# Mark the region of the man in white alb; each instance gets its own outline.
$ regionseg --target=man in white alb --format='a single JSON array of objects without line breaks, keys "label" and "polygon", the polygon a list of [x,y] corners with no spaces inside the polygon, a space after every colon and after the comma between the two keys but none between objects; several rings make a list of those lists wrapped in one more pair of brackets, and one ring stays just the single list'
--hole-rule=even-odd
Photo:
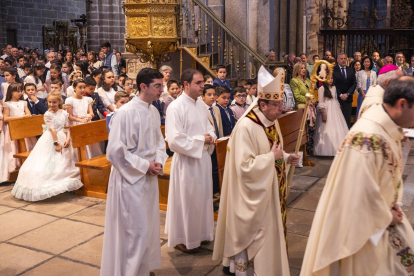
[{"label": "man in white alb", "polygon": [[168,235],[168,246],[176,248],[187,253],[194,253],[202,242],[207,243],[214,239],[213,229],[214,225],[212,192],[212,172],[211,155],[214,150],[215,131],[208,120],[204,102],[198,98],[202,95],[204,86],[202,73],[194,69],[187,69],[182,74],[181,80],[184,87],[184,93],[169,105],[166,116],[166,140],[174,154],[171,166],[168,201],[165,230]]},{"label": "man in white alb", "polygon": [[159,223],[159,199],[157,175],[162,173],[163,166],[167,158],[166,147],[160,128],[160,119],[159,112],[151,103],[159,98],[163,90],[163,75],[154,69],[144,68],[138,73],[136,81],[140,94],[114,113],[109,126],[111,130],[108,139],[107,158],[113,165],[108,186],[103,248],[100,276],[148,276],[150,271],[161,267],[161,259]]}]

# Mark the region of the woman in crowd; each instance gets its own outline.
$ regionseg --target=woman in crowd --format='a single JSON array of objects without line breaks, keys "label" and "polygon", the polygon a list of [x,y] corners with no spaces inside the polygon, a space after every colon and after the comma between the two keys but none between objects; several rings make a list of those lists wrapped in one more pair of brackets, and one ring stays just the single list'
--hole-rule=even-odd
[{"label": "woman in crowd", "polygon": [[95,52],[93,51],[89,51],[87,55],[88,57],[88,61],[89,67],[93,67],[94,69],[98,69],[102,66],[102,62],[97,59],[97,56]]},{"label": "woman in crowd", "polygon": [[70,51],[68,51],[65,56],[65,59],[64,60],[68,62],[72,62],[70,63],[74,64],[73,55],[74,54]]},{"label": "woman in crowd", "polygon": [[[294,65],[293,71],[292,78],[289,84],[295,99],[295,108],[304,108],[307,102],[305,95],[308,93],[310,85],[310,80],[306,76],[307,71],[305,63],[299,62]],[[316,111],[315,106],[316,102],[314,100],[310,102],[307,121],[308,125],[309,137],[310,137],[309,141],[306,145],[307,151],[310,154],[313,150],[313,134],[314,122],[316,118]]]},{"label": "woman in crowd", "polygon": [[373,62],[371,58],[369,57],[364,57],[361,62],[362,64],[363,70],[359,71],[358,74],[357,88],[359,93],[357,103],[356,119],[358,119],[359,110],[364,98],[368,91],[369,87],[373,85],[373,86],[377,85],[377,77],[376,72],[372,71],[373,67]]},{"label": "woman in crowd", "polygon": [[121,68],[126,68],[126,62],[124,58],[122,56],[120,52],[118,52],[116,53],[117,61],[118,75],[124,74],[122,73],[123,69]]},{"label": "woman in crowd", "polygon": [[167,84],[170,79],[170,77],[172,72],[172,68],[171,67],[167,65],[163,65],[159,70],[163,75],[164,76],[163,83],[164,87],[164,91],[161,96],[160,99],[162,102],[166,100],[168,97],[169,96]]}]

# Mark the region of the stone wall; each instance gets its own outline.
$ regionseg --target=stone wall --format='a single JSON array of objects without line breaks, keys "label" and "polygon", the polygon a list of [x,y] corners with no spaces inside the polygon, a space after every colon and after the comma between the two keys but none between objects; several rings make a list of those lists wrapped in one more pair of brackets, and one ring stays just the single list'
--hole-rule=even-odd
[{"label": "stone wall", "polygon": [[[27,0],[1,0],[0,29],[0,47],[5,47],[7,43],[7,36],[6,29],[13,29],[17,30],[17,42],[23,47],[27,46],[31,48],[38,48],[43,50],[43,43],[42,26],[53,26],[53,20],[68,21],[79,18],[79,16],[86,13],[86,0],[43,0],[39,1]],[[70,26],[76,27],[72,22]]]},{"label": "stone wall", "polygon": [[87,29],[88,35],[88,49],[98,52],[100,49],[100,45],[106,42],[110,42],[113,50],[114,49],[120,52],[124,52],[125,19],[125,16],[121,5],[121,1],[117,0],[101,0],[97,1],[93,0],[89,7],[88,18],[89,24]]}]

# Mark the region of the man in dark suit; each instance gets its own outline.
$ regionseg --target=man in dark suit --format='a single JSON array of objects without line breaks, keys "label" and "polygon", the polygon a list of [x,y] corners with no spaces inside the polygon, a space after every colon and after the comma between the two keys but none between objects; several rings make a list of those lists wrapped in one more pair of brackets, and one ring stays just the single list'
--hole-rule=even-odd
[{"label": "man in dark suit", "polygon": [[347,58],[346,54],[340,53],[337,57],[337,64],[334,68],[333,77],[337,92],[338,100],[342,108],[342,112],[349,129],[351,125],[350,119],[351,120],[352,105],[353,99],[353,94],[355,90],[357,85],[355,73],[354,69],[350,67],[346,66]]},{"label": "man in dark suit", "polygon": [[164,103],[159,100],[155,100],[157,101],[153,101],[152,104],[153,105],[156,107],[160,114],[161,124],[162,126],[165,125],[165,114],[163,112],[164,107]]},{"label": "man in dark suit", "polygon": [[35,84],[31,83],[26,83],[24,87],[25,92],[28,97],[26,100],[27,102],[27,106],[32,115],[38,115],[45,114],[45,113],[48,109],[46,99],[38,98],[35,95],[36,91],[36,87]]},{"label": "man in dark suit", "polygon": [[411,66],[408,68],[404,70],[403,69],[404,76],[414,76],[414,54],[411,58]]}]

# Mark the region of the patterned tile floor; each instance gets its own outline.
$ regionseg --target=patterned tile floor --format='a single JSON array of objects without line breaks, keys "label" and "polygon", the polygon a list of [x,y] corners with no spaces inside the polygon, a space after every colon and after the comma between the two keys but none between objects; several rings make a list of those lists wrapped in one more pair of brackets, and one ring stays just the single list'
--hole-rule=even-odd
[{"label": "patterned tile floor", "polygon": [[[14,275],[37,276],[90,276],[99,275],[103,236],[105,211],[105,200],[77,196],[71,193],[67,193],[39,202],[31,203],[14,199],[10,194],[13,184],[0,184],[0,276]],[[312,158],[317,166],[296,169],[294,180],[288,200],[288,233],[289,259],[292,276],[299,275],[302,260],[314,213],[333,158]],[[161,237],[160,241],[162,252],[162,269],[155,270],[153,274],[157,276],[166,275],[208,275],[212,276],[223,275],[221,262],[211,260],[213,244],[203,247],[196,255],[188,255],[167,246],[167,236],[163,234],[165,219],[165,212],[160,210],[161,225],[160,229]],[[414,222],[414,156],[410,156],[404,172],[405,186],[404,210],[412,222]]]}]

